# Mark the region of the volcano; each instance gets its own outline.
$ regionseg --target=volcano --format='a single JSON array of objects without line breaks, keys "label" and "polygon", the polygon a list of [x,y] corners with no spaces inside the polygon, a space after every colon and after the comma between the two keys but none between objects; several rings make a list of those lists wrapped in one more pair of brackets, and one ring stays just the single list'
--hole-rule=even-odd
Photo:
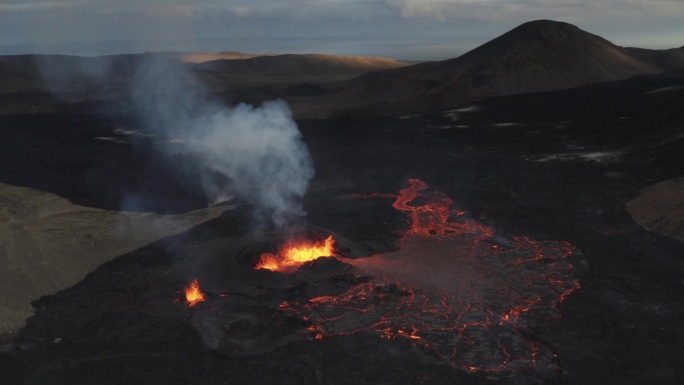
[{"label": "volcano", "polygon": [[636,75],[660,73],[663,69],[638,57],[602,38],[582,30],[571,24],[547,20],[539,20],[526,23],[456,58],[444,61],[423,63],[409,67],[367,74],[349,81],[341,91],[329,96],[332,105],[348,103],[348,108],[334,112],[334,116],[383,115],[444,109],[491,96],[508,95],[564,89],[588,84],[625,79]]},{"label": "volcano", "polygon": [[[285,127],[307,147],[313,169],[307,188],[295,196],[298,214],[276,224],[258,215],[262,199],[285,174],[261,166],[239,195],[219,188],[219,197],[233,196],[231,201],[207,208],[215,196],[203,194],[200,185],[225,179],[197,172],[178,172],[179,162],[162,162],[165,148],[180,149],[181,139],[150,135],[140,117],[126,110],[93,108],[59,114],[0,114],[0,188],[1,223],[0,257],[9,256],[0,271],[3,310],[21,301],[29,317],[18,331],[0,334],[0,377],[4,383],[25,385],[120,384],[399,384],[552,385],[563,384],[679,384],[684,378],[681,359],[684,349],[684,244],[681,240],[684,145],[684,73],[672,68],[662,73],[603,40],[564,23],[534,21],[454,61],[426,64],[360,77],[335,97],[373,79],[387,79],[368,89],[368,111],[377,114],[407,105],[400,115],[358,119],[298,120]],[[537,68],[541,79],[566,88],[577,80],[598,82],[561,90],[487,97],[487,92],[526,92]],[[480,98],[447,110],[413,113],[441,107],[427,102],[459,103],[457,85],[469,92],[484,90]],[[123,236],[111,238],[112,223],[135,222]],[[228,140],[248,158],[252,149],[228,134]],[[382,101],[385,85],[396,86],[396,99]],[[582,74],[547,52],[553,52],[587,70]],[[177,226],[151,235],[164,218]],[[121,214],[121,205],[156,212]],[[226,160],[225,151],[217,151],[208,168]],[[266,153],[278,151],[283,142],[253,141],[269,143]],[[618,73],[625,80],[599,81]],[[254,132],[268,121],[255,118]],[[405,78],[383,78],[394,73],[407,74]]]}]

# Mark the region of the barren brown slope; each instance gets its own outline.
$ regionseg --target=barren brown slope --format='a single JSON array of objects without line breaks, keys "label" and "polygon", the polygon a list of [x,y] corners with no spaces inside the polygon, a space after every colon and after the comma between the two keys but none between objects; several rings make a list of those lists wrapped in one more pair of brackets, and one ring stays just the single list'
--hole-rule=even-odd
[{"label": "barren brown slope", "polygon": [[300,77],[305,76],[321,76],[358,75],[373,71],[393,69],[407,66],[407,63],[388,58],[376,57],[343,56],[320,54],[282,54],[284,55],[262,56],[241,60],[216,60],[198,64],[196,68],[206,71],[217,72],[224,72],[236,75]]},{"label": "barren brown slope", "polygon": [[663,72],[661,68],[633,56],[623,49],[600,37],[584,31],[570,24],[546,20],[539,20],[526,23],[491,41],[457,58],[440,62],[426,63],[400,69],[364,75],[349,82],[346,88],[331,98],[332,104],[340,105],[349,104],[350,108],[337,114],[381,115],[441,109],[489,96],[507,95],[556,90],[600,82],[625,79],[635,75]]},{"label": "barren brown slope", "polygon": [[181,61],[189,63],[202,63],[217,60],[237,60],[248,59],[261,56],[272,56],[277,55],[272,53],[260,54],[256,54],[237,52],[202,53],[186,52],[169,52],[163,54]]}]

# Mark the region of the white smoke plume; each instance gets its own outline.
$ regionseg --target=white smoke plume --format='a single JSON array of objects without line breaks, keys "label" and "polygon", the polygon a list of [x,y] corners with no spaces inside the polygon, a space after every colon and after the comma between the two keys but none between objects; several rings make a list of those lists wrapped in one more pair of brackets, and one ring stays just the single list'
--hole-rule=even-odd
[{"label": "white smoke plume", "polygon": [[255,216],[280,227],[295,218],[304,215],[301,200],[314,173],[308,150],[303,141],[299,130],[286,103],[282,101],[271,101],[257,107],[242,104],[231,107],[210,99],[205,89],[184,64],[163,57],[149,56],[141,65],[137,73],[132,98],[135,107],[153,132],[157,150],[164,154],[170,162],[188,176],[199,177],[208,201],[215,203],[233,195],[237,195],[255,204]]},{"label": "white smoke plume", "polygon": [[[272,101],[256,107],[243,104],[230,106],[214,97],[198,78],[190,65],[161,54],[145,54],[122,57],[82,58],[74,57],[43,57],[38,62],[47,85],[56,97],[62,98],[61,94],[76,95],[74,101],[84,100],[90,94],[104,98],[107,94],[98,92],[104,89],[110,93],[129,95],[133,112],[141,118],[147,132],[144,137],[153,141],[155,151],[180,179],[193,187],[202,187],[209,204],[216,204],[236,196],[254,205],[257,224],[281,226],[304,214],[301,202],[314,171],[307,147],[286,103],[282,101]],[[134,191],[122,198],[121,205],[123,210],[145,211],[143,202]]]}]

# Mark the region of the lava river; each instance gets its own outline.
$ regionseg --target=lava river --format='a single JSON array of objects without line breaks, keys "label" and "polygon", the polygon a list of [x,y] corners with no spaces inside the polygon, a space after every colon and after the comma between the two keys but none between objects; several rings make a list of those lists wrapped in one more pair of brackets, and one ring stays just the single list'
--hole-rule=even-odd
[{"label": "lava river", "polygon": [[359,274],[376,278],[357,284],[341,295],[314,297],[305,302],[282,302],[280,310],[303,318],[311,323],[309,330],[318,339],[364,331],[374,332],[383,338],[403,338],[418,346],[429,350],[455,367],[475,371],[513,371],[531,369],[539,371],[552,371],[558,368],[557,357],[548,347],[528,336],[535,326],[561,316],[558,306],[564,299],[580,286],[569,257],[582,256],[571,243],[560,241],[538,241],[522,236],[505,239],[496,236],[492,228],[467,217],[466,212],[454,209],[452,200],[446,195],[431,190],[427,184],[417,179],[410,179],[407,187],[396,194],[371,194],[357,197],[368,199],[394,199],[393,207],[409,215],[410,228],[404,233],[399,251],[355,260],[343,260],[357,268]]}]

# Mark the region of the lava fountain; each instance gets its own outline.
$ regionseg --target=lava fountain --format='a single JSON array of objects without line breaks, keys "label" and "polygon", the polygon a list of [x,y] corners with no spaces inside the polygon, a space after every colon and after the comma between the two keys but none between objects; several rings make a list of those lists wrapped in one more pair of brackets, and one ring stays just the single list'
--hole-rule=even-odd
[{"label": "lava fountain", "polygon": [[199,283],[197,279],[195,279],[186,287],[185,292],[186,300],[188,307],[192,307],[201,302],[206,301],[204,293],[200,289]]},{"label": "lava fountain", "polygon": [[569,257],[581,255],[572,244],[562,241],[539,241],[523,236],[506,239],[496,236],[492,228],[467,217],[467,212],[452,208],[453,202],[448,196],[431,190],[427,184],[417,179],[410,179],[408,187],[395,194],[367,194],[358,198],[394,198],[393,207],[408,214],[410,227],[402,236],[400,251],[354,260],[344,260],[356,267],[358,273],[376,278],[353,286],[346,292],[339,295],[310,298],[306,302],[286,301],[280,304],[280,310],[308,320],[311,324],[309,330],[316,339],[365,331],[377,332],[380,337],[392,339],[401,338],[431,351],[452,365],[462,369],[487,372],[529,370],[555,372],[558,367],[557,356],[547,347],[530,337],[536,325],[560,317],[559,304],[580,286]]},{"label": "lava fountain", "polygon": [[335,242],[332,234],[321,242],[295,241],[289,243],[280,249],[277,254],[269,253],[262,253],[255,267],[257,269],[265,269],[273,271],[279,270],[281,271],[292,270],[306,262],[312,261],[320,257],[329,256],[335,256]]}]

